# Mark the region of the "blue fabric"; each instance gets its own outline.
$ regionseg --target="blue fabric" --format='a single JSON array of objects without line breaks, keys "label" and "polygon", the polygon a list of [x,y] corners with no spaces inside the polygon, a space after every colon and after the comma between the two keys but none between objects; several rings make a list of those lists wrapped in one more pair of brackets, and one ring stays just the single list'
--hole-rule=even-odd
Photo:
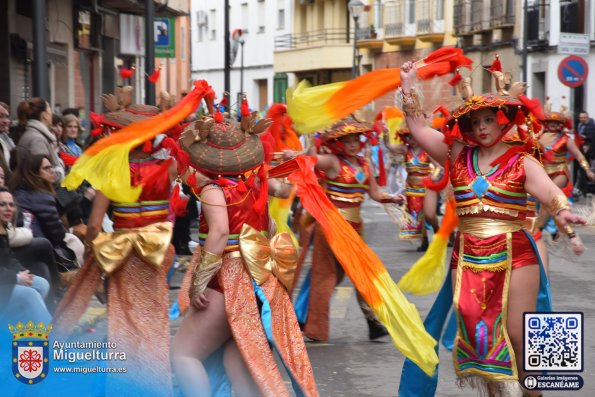
[{"label": "blue fabric", "polygon": [[291,380],[293,389],[297,397],[301,397],[305,395],[299,384],[293,375],[293,374],[285,362],[274,340],[272,330],[272,317],[271,308],[264,292],[253,279],[252,282],[256,296],[261,303],[261,321],[268,341],[277,352],[279,357],[285,368]]},{"label": "blue fabric", "polygon": [[[436,366],[436,370],[433,377],[426,375],[418,366],[408,359],[406,359],[402,371],[398,394],[399,397],[430,397],[435,395],[438,379],[439,365]],[[424,326],[426,330],[434,339],[439,340],[447,317],[452,305],[452,298],[453,294],[452,289],[451,272],[448,270],[446,279],[441,289],[424,322]],[[437,343],[435,348],[437,353],[439,345]]]},{"label": "blue fabric", "polygon": [[309,303],[310,287],[310,272],[309,270],[303,282],[297,298],[294,304],[294,310],[299,324],[305,324],[307,320],[308,307]]},{"label": "blue fabric", "polygon": [[81,148],[80,147],[73,138],[67,138],[67,145],[72,154],[76,156],[81,156],[82,152]]},{"label": "blue fabric", "polygon": [[482,198],[488,189],[490,185],[486,178],[483,176],[478,176],[470,185],[470,187],[474,193],[475,193],[478,198]]},{"label": "blue fabric", "polygon": [[456,314],[453,309],[449,318],[446,328],[442,337],[442,344],[447,350],[452,351],[454,344],[454,340],[456,336],[457,331],[457,327]]}]

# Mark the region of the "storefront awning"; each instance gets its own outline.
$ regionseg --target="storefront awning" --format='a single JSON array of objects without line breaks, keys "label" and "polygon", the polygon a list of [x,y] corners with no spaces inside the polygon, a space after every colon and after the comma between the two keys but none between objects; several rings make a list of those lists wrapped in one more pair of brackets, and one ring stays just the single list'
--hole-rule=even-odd
[{"label": "storefront awning", "polygon": [[[101,7],[122,13],[140,15],[144,15],[145,11],[145,0],[101,0],[100,3]],[[154,1],[155,17],[174,17],[187,15],[185,12],[172,8],[167,5],[167,1],[163,0],[161,1]]]}]

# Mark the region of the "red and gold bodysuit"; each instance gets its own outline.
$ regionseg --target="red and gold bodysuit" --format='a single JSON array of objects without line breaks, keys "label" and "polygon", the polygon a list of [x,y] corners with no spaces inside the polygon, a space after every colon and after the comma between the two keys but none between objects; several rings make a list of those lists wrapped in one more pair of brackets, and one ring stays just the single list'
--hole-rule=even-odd
[{"label": "red and gold bodysuit", "polygon": [[[174,249],[170,244],[173,225],[167,221],[171,185],[168,173],[160,171],[164,160],[148,159],[130,160],[131,185],[138,186],[150,176],[150,186],[144,188],[138,200],[133,203],[112,203],[114,227],[114,233],[100,233],[93,242],[93,255],[90,255],[58,307],[54,321],[60,329],[69,332],[75,327],[102,280],[102,272],[107,276],[108,333],[107,340],[116,344],[118,351],[127,352],[126,368],[128,373],[106,378],[106,395],[159,395],[168,396],[173,394],[169,347],[170,334],[169,313],[169,290],[166,280],[166,274],[173,263]],[[120,366],[117,362],[107,362],[113,364]]]},{"label": "red and gold bodysuit", "polygon": [[458,332],[453,351],[456,372],[458,376],[479,375],[490,380],[507,380],[518,379],[514,352],[506,329],[507,317],[508,293],[511,271],[519,267],[539,264],[538,258],[528,233],[523,230],[527,209],[527,195],[524,188],[525,179],[524,160],[528,155],[516,155],[503,166],[497,166],[482,175],[477,164],[478,148],[465,147],[455,161],[451,171],[451,180],[456,200],[460,231],[451,260],[451,268],[456,270],[456,284],[453,301],[458,321]]},{"label": "red and gold bodysuit", "polygon": [[[202,189],[222,189],[226,201],[229,229],[228,241],[224,250],[222,266],[207,286],[224,294],[225,310],[234,340],[253,379],[263,395],[290,396],[289,392],[275,361],[271,348],[273,346],[282,359],[282,363],[297,383],[303,395],[315,397],[318,393],[305,346],[286,287],[293,280],[286,280],[288,273],[273,271],[260,286],[255,275],[264,273],[269,260],[295,267],[297,254],[289,233],[281,233],[269,239],[269,218],[268,207],[261,214],[253,208],[261,190],[258,183],[247,190],[238,188],[233,180],[227,179],[226,186],[208,185]],[[201,213],[199,225],[199,241],[202,247],[207,239],[209,230],[205,215]],[[262,301],[264,293],[267,302],[262,309],[271,311],[268,321],[262,320],[256,297]],[[194,273],[193,269],[188,269],[189,274]],[[277,270],[283,266],[275,265]],[[203,205],[210,205],[203,201]]]},{"label": "red and gold bodysuit", "polygon": [[562,132],[557,135],[555,142],[550,145],[543,147],[542,161],[545,169],[550,178],[553,178],[558,175],[564,175],[569,178],[570,176],[568,166],[569,162],[567,144],[569,136]]},{"label": "red and gold bodysuit", "polygon": [[407,172],[406,189],[405,193],[407,200],[407,211],[410,216],[410,220],[401,228],[399,237],[402,239],[420,239],[423,235],[424,222],[423,203],[426,191],[423,181],[431,173],[429,156],[426,152],[420,149],[418,155],[408,146],[405,160],[405,164]]}]

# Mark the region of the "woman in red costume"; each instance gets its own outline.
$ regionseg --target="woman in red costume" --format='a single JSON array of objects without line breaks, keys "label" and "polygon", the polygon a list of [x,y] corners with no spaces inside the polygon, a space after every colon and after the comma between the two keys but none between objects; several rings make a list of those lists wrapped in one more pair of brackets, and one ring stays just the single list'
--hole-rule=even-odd
[{"label": "woman in red costume", "polygon": [[188,183],[199,197],[202,205],[199,230],[201,253],[199,262],[195,268],[187,270],[193,273],[190,291],[190,309],[175,336],[172,361],[183,392],[187,396],[207,396],[220,390],[212,375],[215,370],[209,362],[222,355],[223,366],[237,396],[291,396],[276,364],[271,347],[276,350],[292,381],[293,388],[297,395],[318,396],[312,370],[300,330],[286,289],[291,285],[297,257],[297,253],[288,233],[275,234],[275,228],[269,219],[267,204],[267,180],[263,145],[257,135],[266,129],[267,123],[263,121],[256,124],[247,117],[242,119],[242,130],[216,113],[215,118],[206,117],[189,125],[180,139],[180,145],[190,156],[191,166],[206,176],[207,182],[197,183],[195,177],[190,176]]},{"label": "woman in red costume", "polygon": [[[166,275],[173,262],[174,250],[170,243],[173,226],[168,220],[171,185],[177,174],[174,161],[153,158],[153,141],[148,142],[132,149],[128,156],[131,187],[144,187],[136,202],[111,201],[98,187],[89,221],[85,244],[85,263],[58,307],[54,321],[59,335],[66,336],[71,332],[86,309],[92,296],[106,280],[108,319],[107,341],[115,343],[118,351],[127,352],[126,374],[117,374],[107,381],[105,395],[169,396],[173,394],[169,355],[168,287],[166,281]],[[160,113],[158,108],[146,105],[132,105],[125,109],[103,114],[100,128],[119,134],[118,130],[138,121],[145,120]],[[102,222],[106,213],[111,206],[115,233],[102,233]]]},{"label": "woman in red costume", "polygon": [[[530,150],[529,146],[508,147],[501,139],[506,132],[516,124],[525,142],[532,133],[531,113],[540,113],[540,105],[522,95],[524,90],[520,84],[513,84],[508,92],[495,72],[497,92],[476,96],[467,91],[463,104],[451,114],[444,135],[427,126],[422,109],[420,96],[415,87],[416,68],[414,62],[406,62],[401,69],[402,88],[398,92],[410,131],[430,156],[445,165],[445,174],[449,175],[454,191],[459,219],[459,234],[456,241],[451,263],[454,296],[453,302],[457,316],[458,331],[453,350],[455,371],[462,382],[485,387],[491,395],[503,392],[503,381],[514,381],[524,378],[522,337],[523,313],[551,309],[551,304],[538,307],[538,291],[546,286],[546,280],[530,235],[522,229],[527,209],[527,193],[531,194],[565,225],[573,223],[585,224],[585,220],[569,211],[568,201],[562,192],[551,180],[538,162],[525,152]],[[525,390],[526,395],[537,396],[540,392]]]},{"label": "woman in red costume", "polygon": [[[434,165],[432,160],[411,135],[408,129],[404,128],[396,131],[396,133],[404,143],[402,144],[390,144],[385,137],[386,146],[392,154],[397,155],[399,154],[404,156],[407,173],[406,185],[407,211],[410,216],[411,221],[406,223],[401,229],[400,234],[400,239],[420,239],[423,241],[416,251],[421,252],[427,250],[429,244],[425,225],[426,219],[433,229],[435,234],[439,227],[435,209],[437,197],[435,192],[428,192],[423,181],[433,173],[432,166]],[[433,196],[426,202],[426,194],[430,194]],[[429,210],[429,217],[424,216],[427,210]],[[439,166],[435,165],[434,169],[439,169]],[[433,204],[433,208],[428,207]]]},{"label": "woman in red costume", "polygon": [[[548,175],[560,189],[572,189],[569,166],[569,154],[576,158],[590,180],[595,182],[595,174],[591,171],[587,161],[582,153],[575,143],[565,131],[565,127],[570,121],[562,108],[560,112],[551,111],[551,103],[545,106],[545,115],[543,125],[543,132],[539,138],[540,147],[542,154],[541,159]],[[579,255],[584,252],[584,247],[582,242],[578,236],[571,227],[568,225],[562,229],[568,235],[571,246],[575,254]],[[540,210],[536,226],[542,230],[549,217],[548,211]],[[555,216],[553,221],[557,223]]]},{"label": "woman in red costume", "polygon": [[[342,215],[361,236],[364,232],[361,208],[366,192],[374,201],[401,204],[405,201],[402,195],[392,196],[382,191],[371,173],[370,165],[364,157],[358,156],[363,147],[359,135],[371,133],[372,127],[349,117],[338,122],[323,132],[321,139],[322,145],[333,154],[318,154],[316,168],[321,174],[326,194]],[[325,341],[329,340],[329,318],[330,300],[335,287],[342,279],[344,275],[322,231],[318,226],[314,232],[314,246],[312,255],[311,284],[307,318],[303,330],[305,335],[312,340]],[[369,326],[369,336],[371,340],[387,335],[387,331],[358,293],[358,302]],[[295,156],[296,152],[286,151],[286,157]]]}]

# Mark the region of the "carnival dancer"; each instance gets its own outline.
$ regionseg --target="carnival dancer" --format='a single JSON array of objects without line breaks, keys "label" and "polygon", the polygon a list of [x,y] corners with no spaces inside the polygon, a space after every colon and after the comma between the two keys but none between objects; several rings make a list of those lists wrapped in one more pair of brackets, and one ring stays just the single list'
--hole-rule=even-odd
[{"label": "carnival dancer", "polygon": [[[199,230],[201,248],[200,261],[194,269],[190,291],[190,308],[175,337],[172,362],[185,396],[207,396],[219,389],[209,379],[205,362],[208,358],[223,354],[223,363],[236,395],[290,396],[289,392],[275,361],[271,347],[276,350],[291,379],[296,395],[314,396],[318,394],[308,356],[290,300],[286,290],[291,284],[298,253],[287,233],[277,234],[269,219],[267,204],[267,176],[265,166],[265,150],[258,135],[267,128],[268,122],[263,120],[255,124],[249,116],[242,119],[242,129],[217,113],[213,117],[207,116],[189,125],[180,140],[180,146],[190,155],[191,167],[204,175],[199,179],[194,172],[187,182],[200,198],[202,207]],[[201,181],[206,177],[206,184]]]},{"label": "carnival dancer", "polygon": [[[585,172],[590,181],[595,181],[595,174],[590,169],[589,165],[581,151],[567,133],[566,129],[571,121],[565,112],[566,108],[561,108],[559,112],[552,111],[551,104],[546,104],[543,125],[543,131],[539,138],[540,147],[542,154],[541,159],[548,175],[561,190],[568,191],[567,196],[572,196],[572,184],[570,176],[569,163],[569,154],[578,160],[578,162]],[[579,237],[568,224],[563,230],[567,235],[573,250],[579,256],[584,250],[583,244]],[[550,215],[543,209],[538,212],[537,227],[543,229]],[[556,228],[554,227],[554,237],[556,237]],[[555,216],[553,221],[556,222]]]},{"label": "carnival dancer", "polygon": [[[385,135],[385,143],[387,147],[393,155],[402,155],[405,159],[405,166],[407,173],[405,195],[407,199],[407,211],[410,216],[408,217],[409,221],[402,226],[399,237],[406,240],[417,239],[422,240],[421,244],[417,249],[418,252],[426,251],[429,243],[427,233],[425,226],[427,220],[436,234],[439,227],[435,209],[436,203],[436,193],[433,194],[434,201],[429,200],[427,205],[425,199],[427,192],[424,180],[432,174],[434,170],[440,170],[440,168],[419,145],[417,141],[412,137],[407,128],[400,128],[396,132],[402,144],[392,144],[388,142],[387,135]],[[424,216],[426,208],[433,202],[434,208],[430,209],[430,217]]]},{"label": "carnival dancer", "polygon": [[[91,146],[74,165],[63,184],[70,189],[75,189],[86,179],[97,191],[88,225],[86,241],[85,263],[59,305],[54,318],[56,338],[64,340],[72,332],[104,277],[107,281],[107,341],[114,344],[118,350],[126,354],[126,372],[107,376],[104,395],[153,396],[169,396],[173,393],[169,356],[168,288],[166,282],[166,274],[173,261],[174,251],[171,245],[172,224],[167,220],[171,182],[177,175],[175,164],[171,159],[161,160],[152,156],[155,146],[153,138],[175,126],[197,107],[207,91],[206,86],[196,83],[197,87],[173,109],[157,115],[160,109],[144,105],[136,105],[103,115],[104,126],[114,133]],[[115,231],[111,233],[101,233],[101,226],[105,213],[111,205]],[[109,361],[108,366],[117,364]]]},{"label": "carnival dancer", "polygon": [[[551,311],[547,281],[530,235],[522,229],[526,213],[528,192],[540,202],[565,225],[572,223],[584,224],[585,220],[569,211],[567,199],[532,156],[525,154],[531,148],[527,145],[508,147],[500,138],[515,124],[526,143],[533,130],[531,116],[542,117],[540,104],[523,96],[524,84],[512,84],[508,90],[495,72],[497,92],[474,96],[467,89],[463,104],[450,115],[445,135],[427,126],[423,114],[419,92],[415,87],[416,68],[414,62],[406,62],[400,70],[402,86],[398,93],[409,129],[424,149],[435,159],[445,165],[445,178],[449,175],[454,190],[459,221],[459,232],[451,262],[455,310],[457,314],[458,330],[453,352],[455,371],[462,383],[485,387],[490,395],[502,392],[505,381],[524,379],[522,337],[523,312]],[[414,395],[406,393],[407,386],[416,380],[402,378],[401,395]],[[524,390],[528,396],[537,396],[540,392]]]},{"label": "carnival dancer", "polygon": [[[367,192],[373,200],[383,203],[394,203],[401,204],[405,201],[402,195],[392,196],[382,191],[370,171],[370,166],[365,158],[358,156],[363,144],[360,140],[360,135],[371,134],[372,127],[352,117],[348,117],[336,123],[324,131],[321,137],[321,144],[333,154],[317,154],[316,169],[324,174],[323,178],[326,194],[342,215],[359,234],[363,236],[364,230],[361,215],[361,206]],[[316,341],[327,341],[329,337],[329,318],[330,300],[335,287],[344,278],[344,273],[337,261],[320,227],[314,229],[312,264],[310,272],[310,281],[311,285],[307,316],[303,330],[305,336]],[[357,296],[358,302],[369,326],[369,337],[372,341],[388,333],[358,292]],[[286,158],[294,157],[296,152],[286,151]]]}]

